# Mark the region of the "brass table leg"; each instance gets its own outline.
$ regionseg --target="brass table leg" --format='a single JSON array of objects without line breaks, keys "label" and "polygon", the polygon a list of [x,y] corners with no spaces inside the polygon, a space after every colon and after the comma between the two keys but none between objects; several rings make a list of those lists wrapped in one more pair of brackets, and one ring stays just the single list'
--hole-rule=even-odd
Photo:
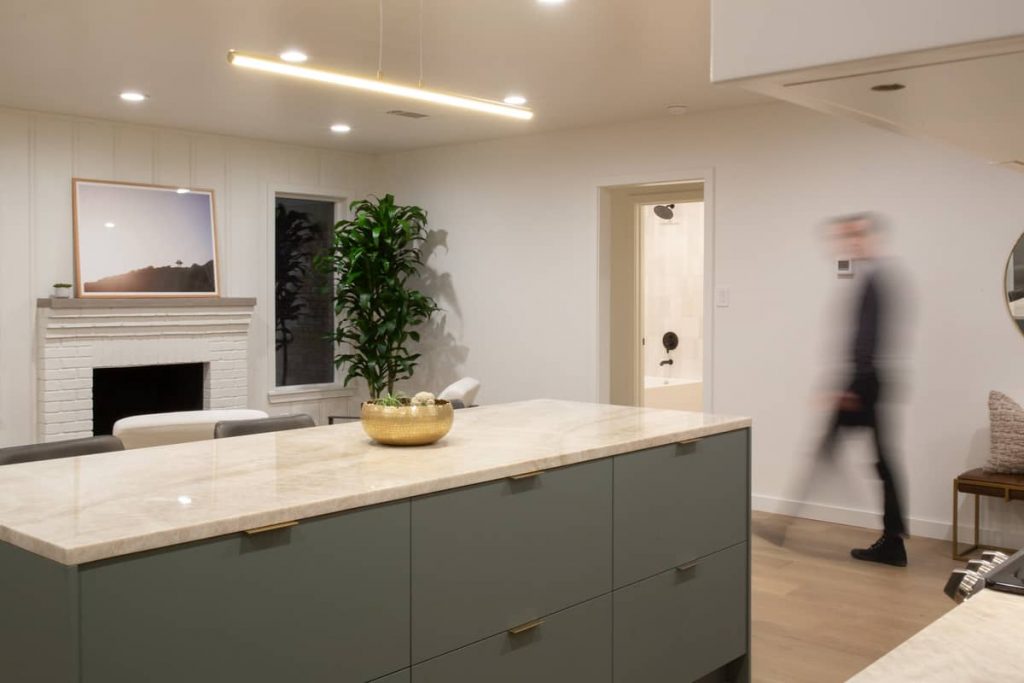
[{"label": "brass table leg", "polygon": [[956,477],[953,481],[953,489],[952,504],[953,508],[952,513],[952,559],[959,559],[958,548],[958,497],[959,489],[958,487],[959,481]]}]

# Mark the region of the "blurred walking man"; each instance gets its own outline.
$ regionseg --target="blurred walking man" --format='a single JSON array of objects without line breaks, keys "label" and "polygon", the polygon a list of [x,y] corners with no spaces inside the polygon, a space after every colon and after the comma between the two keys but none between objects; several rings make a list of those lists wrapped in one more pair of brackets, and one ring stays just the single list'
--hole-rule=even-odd
[{"label": "blurred walking man", "polygon": [[853,305],[848,350],[849,376],[841,391],[829,399],[834,403],[818,453],[823,460],[833,459],[838,435],[844,429],[858,427],[871,429],[877,458],[876,467],[883,486],[884,505],[883,518],[884,534],[870,547],[850,551],[855,559],[906,567],[907,557],[903,539],[906,533],[900,487],[896,479],[886,416],[879,406],[887,386],[879,358],[880,352],[890,340],[895,301],[894,285],[880,258],[880,220],[876,215],[865,213],[838,218],[832,221],[837,252],[844,258],[854,259],[858,291]]}]

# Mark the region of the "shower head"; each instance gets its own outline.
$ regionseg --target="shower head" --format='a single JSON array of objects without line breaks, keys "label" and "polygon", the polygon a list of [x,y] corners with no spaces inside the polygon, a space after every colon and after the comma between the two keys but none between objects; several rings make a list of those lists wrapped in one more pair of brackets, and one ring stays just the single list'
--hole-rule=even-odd
[{"label": "shower head", "polygon": [[670,204],[666,205],[656,205],[653,210],[656,216],[664,220],[671,220],[674,216],[674,212],[675,204]]}]

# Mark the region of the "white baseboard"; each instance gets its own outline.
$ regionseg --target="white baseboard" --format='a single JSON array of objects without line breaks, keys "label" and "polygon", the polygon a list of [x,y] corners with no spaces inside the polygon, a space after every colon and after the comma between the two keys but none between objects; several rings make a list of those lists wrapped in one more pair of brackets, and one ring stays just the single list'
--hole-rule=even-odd
[{"label": "white baseboard", "polygon": [[[776,497],[754,494],[752,498],[752,508],[755,510],[878,530],[882,529],[882,515],[877,512],[817,503],[804,503]],[[952,537],[952,524],[948,522],[911,517],[908,520],[910,535],[950,541]],[[981,531],[982,543],[1010,548],[1024,548],[1024,531],[992,528],[982,526]],[[961,547],[973,541],[973,518],[969,518],[967,524],[960,523],[960,539]]]}]

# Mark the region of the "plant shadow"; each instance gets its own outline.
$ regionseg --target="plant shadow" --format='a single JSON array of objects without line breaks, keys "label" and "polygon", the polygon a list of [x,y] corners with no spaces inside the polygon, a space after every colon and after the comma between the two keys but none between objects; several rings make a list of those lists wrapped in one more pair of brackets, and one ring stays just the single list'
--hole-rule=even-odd
[{"label": "plant shadow", "polygon": [[404,391],[423,390],[438,392],[462,376],[461,371],[469,356],[469,348],[459,343],[455,333],[450,330],[453,326],[460,330],[462,326],[462,313],[451,275],[434,267],[435,255],[441,251],[448,252],[448,231],[428,230],[422,249],[424,265],[418,277],[409,282],[412,286],[433,297],[440,309],[420,329],[420,340],[415,350],[422,354],[414,378],[403,383]]}]

